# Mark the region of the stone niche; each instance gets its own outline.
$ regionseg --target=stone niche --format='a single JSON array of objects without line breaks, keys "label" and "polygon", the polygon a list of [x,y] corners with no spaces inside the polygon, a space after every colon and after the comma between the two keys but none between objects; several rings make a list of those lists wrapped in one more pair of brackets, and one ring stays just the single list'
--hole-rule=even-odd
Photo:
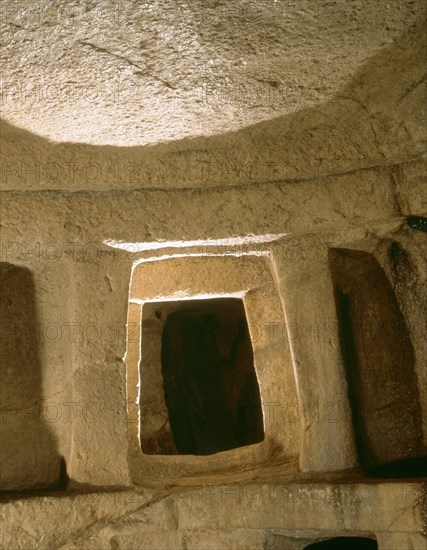
[{"label": "stone niche", "polygon": [[410,336],[410,329],[402,311],[402,307],[388,277],[375,256],[365,251],[346,249],[331,249],[330,254],[330,266],[335,285],[335,295],[344,368],[347,378],[357,446],[361,466],[369,473],[391,477],[407,476],[414,477],[427,471],[427,451],[423,436],[423,413],[419,390],[421,382],[418,377],[414,344]]},{"label": "stone niche", "polygon": [[39,404],[43,397],[42,386],[42,367],[40,357],[40,339],[37,331],[38,319],[35,296],[36,290],[32,272],[28,268],[0,261],[0,396],[1,408],[0,437],[0,490],[16,490],[50,487],[60,484],[61,458],[59,454],[57,439],[45,417],[41,414]]},{"label": "stone niche", "polygon": [[[251,467],[276,459],[296,467],[299,449],[299,427],[296,421],[285,422],[271,413],[273,403],[297,404],[296,388],[289,348],[282,335],[271,330],[272,325],[284,327],[283,311],[267,258],[254,256],[232,257],[189,257],[184,257],[138,263],[133,269],[129,299],[127,354],[128,430],[132,482],[141,483],[149,476],[158,478],[205,475],[242,467]],[[197,366],[204,364],[203,377]]]},{"label": "stone niche", "polygon": [[237,298],[215,298],[208,299],[145,303],[142,312],[142,324],[140,375],[144,382],[140,386],[140,434],[142,451],[148,454],[181,454],[206,455],[261,442],[264,438],[263,416],[258,381],[254,365],[254,356],[243,301]]}]

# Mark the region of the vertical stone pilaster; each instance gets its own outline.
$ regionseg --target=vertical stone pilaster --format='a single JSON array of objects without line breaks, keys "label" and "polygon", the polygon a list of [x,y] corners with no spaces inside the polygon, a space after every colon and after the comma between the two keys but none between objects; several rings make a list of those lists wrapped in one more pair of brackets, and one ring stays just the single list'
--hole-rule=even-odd
[{"label": "vertical stone pilaster", "polygon": [[301,471],[326,471],[339,470],[354,467],[357,463],[350,407],[347,394],[347,385],[343,368],[341,355],[333,284],[328,267],[328,249],[324,243],[313,241],[310,247],[304,246],[304,241],[301,239],[296,242],[291,240],[275,245],[273,255],[277,283],[284,311],[296,380],[299,402],[303,420],[300,459]]},{"label": "vertical stone pilaster", "polygon": [[126,372],[124,360],[126,345],[128,300],[132,261],[126,254],[100,248],[96,255],[79,258],[74,267],[75,293],[74,325],[76,330],[73,346],[74,363],[73,375],[75,414],[70,477],[77,482],[104,485],[119,485],[128,483],[127,447]]}]

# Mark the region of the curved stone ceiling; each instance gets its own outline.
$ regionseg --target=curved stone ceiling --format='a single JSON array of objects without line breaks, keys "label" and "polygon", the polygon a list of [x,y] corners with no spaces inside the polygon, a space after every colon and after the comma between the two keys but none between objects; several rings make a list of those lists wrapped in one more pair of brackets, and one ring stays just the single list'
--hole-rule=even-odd
[{"label": "curved stone ceiling", "polygon": [[151,144],[190,137],[219,134],[303,109],[333,97],[368,59],[387,46],[413,24],[424,8],[424,0],[392,0],[385,2],[306,0],[295,2],[280,0],[243,1],[183,0],[136,1],[132,0],[96,1],[40,0],[33,4],[15,0],[3,0],[1,8],[2,43],[1,56],[1,114],[8,122],[52,140],[128,146]]}]

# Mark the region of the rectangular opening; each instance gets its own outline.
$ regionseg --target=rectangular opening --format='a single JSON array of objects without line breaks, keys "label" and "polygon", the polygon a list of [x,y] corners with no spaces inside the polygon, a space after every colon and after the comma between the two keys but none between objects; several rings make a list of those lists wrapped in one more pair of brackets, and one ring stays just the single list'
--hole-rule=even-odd
[{"label": "rectangular opening", "polygon": [[264,438],[263,415],[259,387],[254,364],[254,356],[242,299],[230,298],[208,299],[145,303],[142,312],[142,325],[140,376],[140,441],[142,451],[147,454],[208,455],[261,442]]},{"label": "rectangular opening", "polygon": [[349,387],[349,395],[360,462],[364,469],[375,476],[399,474],[407,477],[416,474],[425,462],[422,438],[422,422],[419,393],[414,365],[413,349],[404,317],[401,311],[392,287],[377,259],[371,253],[346,249],[335,249],[330,252],[330,264],[335,286],[336,303],[340,329],[342,355]]},{"label": "rectangular opening", "polygon": [[26,267],[0,261],[0,410],[1,414],[0,431],[0,490],[27,490],[58,486],[61,482],[61,466],[65,468],[65,463],[58,454],[57,441],[48,420],[47,407],[43,409],[43,380],[42,363],[40,357],[40,337],[36,298],[36,289],[33,273]]}]

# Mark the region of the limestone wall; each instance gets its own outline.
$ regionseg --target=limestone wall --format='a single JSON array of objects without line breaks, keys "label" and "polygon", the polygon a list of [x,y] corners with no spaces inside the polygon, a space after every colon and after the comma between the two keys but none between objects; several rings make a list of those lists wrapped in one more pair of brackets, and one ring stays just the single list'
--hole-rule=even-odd
[{"label": "limestone wall", "polygon": [[[53,142],[1,122],[1,345],[0,502],[1,548],[153,548],[160,543],[163,548],[302,548],[311,541],[342,535],[376,538],[380,549],[424,548],[426,532],[425,462],[427,454],[427,378],[426,371],[427,281],[425,115],[424,28],[421,22],[369,59],[347,85],[329,101],[233,132],[149,147],[117,147]],[[140,447],[141,385],[150,383],[144,363],[143,306],[148,303],[236,296],[243,301],[250,333],[263,411],[264,441],[207,456],[145,454]],[[154,353],[158,370],[159,338]]]}]

